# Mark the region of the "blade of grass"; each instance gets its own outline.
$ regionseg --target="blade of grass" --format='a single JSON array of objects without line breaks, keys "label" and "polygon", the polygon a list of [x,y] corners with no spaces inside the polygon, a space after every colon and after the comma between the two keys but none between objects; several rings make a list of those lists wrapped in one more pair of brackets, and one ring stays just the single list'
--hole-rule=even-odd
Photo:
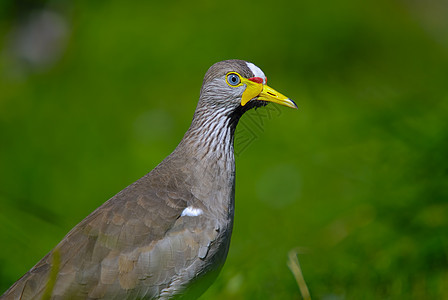
[{"label": "blade of grass", "polygon": [[298,258],[299,249],[295,248],[297,249],[292,249],[288,254],[289,261],[286,263],[293,274],[299,287],[302,297],[305,300],[311,300],[311,297],[301,269]]},{"label": "blade of grass", "polygon": [[52,266],[50,270],[50,273],[48,281],[45,290],[41,299],[42,300],[46,300],[51,299],[51,296],[56,282],[57,276],[59,272],[61,258],[60,257],[60,252],[58,248],[56,248],[53,252],[52,262]]}]

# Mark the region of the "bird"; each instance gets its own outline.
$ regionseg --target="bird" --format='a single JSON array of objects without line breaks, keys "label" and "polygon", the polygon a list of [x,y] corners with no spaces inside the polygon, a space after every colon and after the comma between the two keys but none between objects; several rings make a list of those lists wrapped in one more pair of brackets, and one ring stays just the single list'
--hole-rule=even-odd
[{"label": "bird", "polygon": [[270,102],[297,109],[295,102],[267,85],[267,78],[260,68],[248,61],[233,59],[215,63],[206,72],[200,92],[199,100],[190,126],[175,150],[151,171],[124,189],[104,203],[73,228],[61,242],[7,290],[0,299],[196,299],[213,283],[224,263],[228,253],[233,226],[235,203],[235,176],[234,133],[241,116],[250,109],[265,106]]}]

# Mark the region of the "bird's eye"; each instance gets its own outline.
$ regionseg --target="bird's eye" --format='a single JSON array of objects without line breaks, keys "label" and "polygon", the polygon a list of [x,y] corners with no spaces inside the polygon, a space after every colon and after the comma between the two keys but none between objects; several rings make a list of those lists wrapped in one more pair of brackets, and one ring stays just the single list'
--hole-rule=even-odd
[{"label": "bird's eye", "polygon": [[234,73],[231,73],[227,75],[227,81],[229,85],[234,86],[238,85],[241,81],[239,76],[238,75]]}]

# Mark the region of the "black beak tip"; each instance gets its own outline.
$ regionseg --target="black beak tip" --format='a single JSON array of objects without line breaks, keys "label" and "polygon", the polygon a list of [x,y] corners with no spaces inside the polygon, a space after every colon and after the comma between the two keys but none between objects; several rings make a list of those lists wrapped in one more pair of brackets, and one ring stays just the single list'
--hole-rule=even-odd
[{"label": "black beak tip", "polygon": [[292,102],[292,103],[295,107],[295,109],[299,109],[298,108],[297,104],[291,99],[289,97],[288,100]]}]

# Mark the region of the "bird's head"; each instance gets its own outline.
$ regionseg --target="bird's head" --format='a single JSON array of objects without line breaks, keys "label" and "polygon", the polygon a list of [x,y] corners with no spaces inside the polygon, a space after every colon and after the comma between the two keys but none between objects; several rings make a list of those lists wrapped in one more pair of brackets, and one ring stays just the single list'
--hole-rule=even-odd
[{"label": "bird's head", "polygon": [[292,100],[273,89],[267,85],[267,79],[263,71],[252,63],[240,60],[227,60],[216,63],[210,67],[205,76],[202,88],[199,106],[210,108],[214,110],[222,110],[231,114],[238,112],[241,114],[252,108],[266,105],[269,101],[292,108],[297,108],[297,105]]}]

